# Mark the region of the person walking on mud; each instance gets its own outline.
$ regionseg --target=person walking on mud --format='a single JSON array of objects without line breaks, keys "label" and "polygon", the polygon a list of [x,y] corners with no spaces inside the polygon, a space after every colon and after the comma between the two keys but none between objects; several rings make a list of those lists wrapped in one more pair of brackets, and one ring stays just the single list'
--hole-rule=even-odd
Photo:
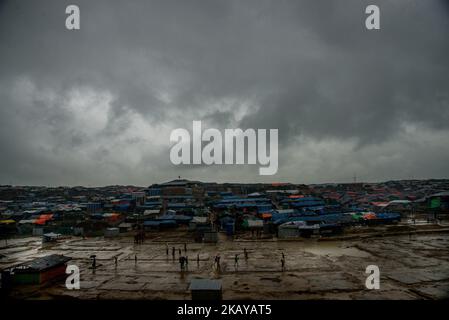
[{"label": "person walking on mud", "polygon": [[180,256],[179,259],[180,266],[180,270],[183,271],[184,269],[184,257]]},{"label": "person walking on mud", "polygon": [[244,250],[244,256],[245,260],[248,260],[248,253],[245,247]]},{"label": "person walking on mud", "polygon": [[187,245],[188,244],[184,243],[184,251],[186,254],[187,250]]},{"label": "person walking on mud", "polygon": [[92,255],[91,257],[92,261],[92,269],[96,269],[96,255]]},{"label": "person walking on mud", "polygon": [[118,258],[116,255],[114,258],[115,268],[117,268],[118,264]]},{"label": "person walking on mud", "polygon": [[182,254],[181,249],[182,248],[178,248],[178,254],[181,255]]},{"label": "person walking on mud", "polygon": [[285,271],[285,259],[283,258],[281,258],[281,270],[282,272]]},{"label": "person walking on mud", "polygon": [[215,269],[217,269],[218,271],[219,267],[219,263],[218,256],[217,254],[214,258],[214,263]]},{"label": "person walking on mud", "polygon": [[175,247],[172,247],[172,256],[174,260],[175,258]]},{"label": "person walking on mud", "polygon": [[238,263],[239,259],[238,254],[235,254],[234,261],[234,267],[237,268],[238,267]]},{"label": "person walking on mud", "polygon": [[219,253],[216,257],[217,269],[220,270],[220,256]]},{"label": "person walking on mud", "polygon": [[197,257],[197,264],[199,267],[200,260],[200,256],[198,252]]},{"label": "person walking on mud", "polygon": [[137,256],[136,253],[134,259],[135,257],[135,265],[137,265]]},{"label": "person walking on mud", "polygon": [[167,242],[166,244],[166,254],[168,257],[169,253],[169,248]]},{"label": "person walking on mud", "polygon": [[185,267],[187,271],[188,269],[188,256],[185,256]]}]

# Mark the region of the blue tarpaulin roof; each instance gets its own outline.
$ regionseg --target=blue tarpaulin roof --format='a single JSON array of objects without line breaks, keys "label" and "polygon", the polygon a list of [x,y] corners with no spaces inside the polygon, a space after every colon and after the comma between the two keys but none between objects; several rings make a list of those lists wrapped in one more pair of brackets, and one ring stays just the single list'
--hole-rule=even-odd
[{"label": "blue tarpaulin roof", "polygon": [[160,221],[154,220],[146,220],[148,221],[144,221],[144,226],[173,226],[177,225],[176,221],[174,220],[158,220]]}]

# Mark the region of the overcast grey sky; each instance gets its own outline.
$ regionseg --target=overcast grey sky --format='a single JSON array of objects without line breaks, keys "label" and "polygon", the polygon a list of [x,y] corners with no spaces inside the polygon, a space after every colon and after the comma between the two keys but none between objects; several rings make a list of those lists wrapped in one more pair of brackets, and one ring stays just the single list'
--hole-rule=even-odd
[{"label": "overcast grey sky", "polygon": [[[449,3],[444,0],[343,0],[274,0],[80,1],[29,1],[0,1],[0,184],[67,185],[149,184],[173,179],[180,175],[185,178],[208,181],[263,182],[280,181],[302,183],[351,182],[355,173],[360,181],[419,178],[449,178]],[[275,176],[258,176],[258,166],[174,166],[169,162],[170,130],[181,127],[191,130],[192,120],[201,120],[210,128],[279,128],[279,170]],[[365,6],[376,3],[381,8],[381,30],[369,31],[364,28]],[[76,3],[81,9],[81,30],[69,31],[65,28],[65,7]]]}]

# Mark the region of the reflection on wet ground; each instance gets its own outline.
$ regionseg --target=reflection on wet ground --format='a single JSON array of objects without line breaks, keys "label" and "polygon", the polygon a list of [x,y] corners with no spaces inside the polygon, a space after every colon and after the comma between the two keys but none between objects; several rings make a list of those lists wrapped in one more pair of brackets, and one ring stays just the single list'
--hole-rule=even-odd
[{"label": "reflection on wet ground", "polygon": [[[233,241],[221,236],[219,243],[215,245],[189,242],[191,237],[188,233],[178,232],[165,236],[155,237],[141,245],[135,245],[131,237],[115,239],[84,239],[73,237],[51,246],[42,247],[40,238],[33,237],[9,240],[0,244],[0,269],[40,256],[56,253],[72,257],[71,264],[77,264],[81,271],[81,290],[67,290],[62,282],[41,286],[23,286],[15,288],[11,295],[18,298],[42,299],[68,297],[87,299],[190,299],[188,284],[192,278],[218,278],[223,281],[223,299],[434,299],[449,298],[449,234],[401,236],[345,241],[319,241],[315,240],[293,241],[251,241],[247,240]],[[379,290],[365,289],[366,267],[372,264],[379,266],[381,274],[381,285]],[[178,249],[189,258],[188,271],[180,272]],[[214,268],[213,262],[216,253],[221,255],[220,272]],[[90,269],[90,258],[94,253],[97,258],[98,269]],[[281,271],[282,252],[285,256],[287,270]],[[172,255],[172,246],[176,248],[174,259]],[[248,253],[248,260],[244,256],[244,248]],[[187,241],[187,253],[183,251]],[[239,263],[234,262],[237,253]],[[166,255],[166,244],[170,254]],[[115,266],[115,256],[119,262]],[[165,237],[169,242],[162,242]]]}]

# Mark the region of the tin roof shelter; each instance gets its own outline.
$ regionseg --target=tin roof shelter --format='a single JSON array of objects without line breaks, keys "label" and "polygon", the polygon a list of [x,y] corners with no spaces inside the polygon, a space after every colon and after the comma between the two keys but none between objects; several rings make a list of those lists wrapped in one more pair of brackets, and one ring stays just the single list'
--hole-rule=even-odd
[{"label": "tin roof shelter", "polygon": [[58,279],[59,278],[65,275],[66,263],[72,258],[61,255],[54,254],[37,258],[33,260],[14,266],[2,271],[2,283],[4,279],[13,284],[39,284]]},{"label": "tin roof shelter", "polygon": [[222,283],[220,280],[202,279],[192,279],[189,288],[191,292],[192,300],[222,300]]}]

